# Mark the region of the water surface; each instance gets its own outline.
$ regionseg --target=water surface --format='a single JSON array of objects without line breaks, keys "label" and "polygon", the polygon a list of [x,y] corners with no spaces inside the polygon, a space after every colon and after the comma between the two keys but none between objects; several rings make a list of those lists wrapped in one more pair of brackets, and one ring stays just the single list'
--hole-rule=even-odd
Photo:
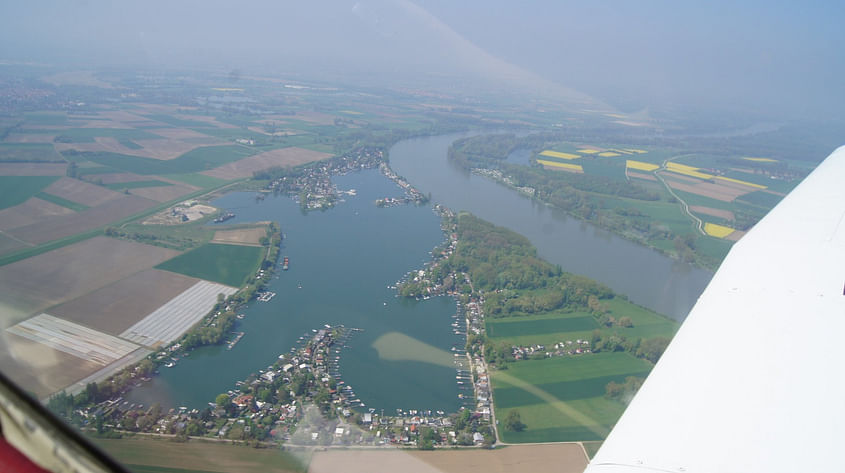
[{"label": "water surface", "polygon": [[[236,330],[245,332],[244,338],[230,351],[220,346],[199,348],[172,368],[163,368],[155,381],[131,392],[131,400],[145,403],[158,402],[166,406],[203,407],[220,393],[233,388],[235,382],[273,363],[279,354],[287,353],[302,335],[331,324],[364,329],[349,340],[349,348],[343,350],[340,367],[343,378],[367,406],[391,412],[397,408],[455,411],[459,401],[454,366],[441,360],[452,356],[451,346],[463,346],[464,339],[452,331],[451,322],[457,308],[453,299],[444,297],[419,302],[396,299],[396,291],[388,288],[407,272],[419,268],[430,259],[429,251],[444,240],[438,219],[429,206],[375,207],[376,198],[401,196],[400,188],[373,169],[334,178],[340,189],[356,189],[358,193],[329,211],[303,214],[296,203],[285,196],[256,201],[254,193],[232,193],[213,203],[238,215],[227,224],[271,220],[279,222],[285,235],[281,255],[290,257],[290,269],[271,281],[268,289],[278,294],[269,302],[251,302]],[[395,342],[410,337],[424,351],[407,354]]]}]

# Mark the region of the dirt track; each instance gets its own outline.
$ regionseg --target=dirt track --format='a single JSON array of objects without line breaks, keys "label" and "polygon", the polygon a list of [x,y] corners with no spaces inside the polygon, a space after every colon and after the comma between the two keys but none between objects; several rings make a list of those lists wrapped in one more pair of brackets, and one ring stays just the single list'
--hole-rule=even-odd
[{"label": "dirt track", "polygon": [[423,473],[458,472],[463,473],[546,472],[550,471],[580,473],[586,468],[587,459],[581,446],[577,444],[549,444],[545,445],[513,445],[493,450],[472,449],[424,451],[391,449],[379,450],[332,450],[314,453],[309,469],[309,473],[332,473],[340,471],[347,473],[373,473],[386,472]]}]

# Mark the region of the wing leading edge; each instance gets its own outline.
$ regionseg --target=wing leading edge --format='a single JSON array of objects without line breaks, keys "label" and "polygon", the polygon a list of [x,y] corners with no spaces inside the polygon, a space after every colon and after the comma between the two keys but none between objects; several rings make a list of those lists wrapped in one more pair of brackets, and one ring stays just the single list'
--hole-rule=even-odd
[{"label": "wing leading edge", "polygon": [[845,218],[845,145],[836,150],[733,247],[649,377],[590,464],[588,473],[661,471],[668,472],[747,472],[845,471],[841,442],[845,437],[845,343]]}]

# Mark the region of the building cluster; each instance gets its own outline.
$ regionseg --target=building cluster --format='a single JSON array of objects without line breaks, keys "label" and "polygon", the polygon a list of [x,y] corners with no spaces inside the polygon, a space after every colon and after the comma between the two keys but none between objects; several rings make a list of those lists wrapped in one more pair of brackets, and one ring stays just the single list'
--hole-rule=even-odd
[{"label": "building cluster", "polygon": [[372,147],[364,147],[351,152],[306,168],[300,172],[275,178],[267,185],[267,189],[276,192],[286,193],[299,203],[304,210],[324,210],[332,207],[341,200],[341,193],[333,183],[331,177],[337,175],[342,175],[355,171],[374,168],[383,162],[383,151]]},{"label": "building cluster", "polygon": [[505,175],[499,170],[495,169],[477,168],[473,168],[471,173],[490,178],[507,186],[512,188],[525,195],[531,197],[535,195],[536,191],[533,187],[527,186],[519,186],[513,181],[511,177]]},{"label": "building cluster", "polygon": [[526,346],[519,346],[515,345],[511,347],[511,352],[515,360],[522,360],[532,358],[541,357],[545,358],[552,357],[569,356],[587,354],[591,353],[590,344],[589,340],[576,339],[578,340],[567,340],[556,343],[549,348],[544,345],[538,344]]},{"label": "building cluster", "polygon": [[380,207],[388,207],[413,203],[419,205],[427,203],[430,199],[408,183],[405,179],[397,174],[385,163],[380,163],[379,168],[382,174],[396,183],[399,187],[403,189],[404,193],[403,197],[387,197],[376,200],[376,205]]}]

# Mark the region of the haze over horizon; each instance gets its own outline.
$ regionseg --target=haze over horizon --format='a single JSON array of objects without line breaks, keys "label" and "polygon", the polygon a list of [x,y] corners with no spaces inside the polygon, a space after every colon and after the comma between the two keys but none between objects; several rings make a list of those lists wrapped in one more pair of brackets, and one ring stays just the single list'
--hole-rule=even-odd
[{"label": "haze over horizon", "polygon": [[438,0],[329,0],[321,2],[220,1],[146,2],[46,1],[0,5],[0,60],[45,62],[80,67],[132,66],[136,67],[237,69],[245,73],[282,73],[345,79],[372,86],[436,84],[440,87],[471,90],[485,84],[542,92],[583,103],[587,95],[626,111],[665,107],[735,110],[778,119],[795,117],[840,120],[838,109],[844,98],[845,34],[837,21],[845,16],[845,6],[831,2],[710,2],[698,6],[660,0],[643,4],[614,0],[600,2],[538,1],[529,5],[507,1],[457,2]]}]

